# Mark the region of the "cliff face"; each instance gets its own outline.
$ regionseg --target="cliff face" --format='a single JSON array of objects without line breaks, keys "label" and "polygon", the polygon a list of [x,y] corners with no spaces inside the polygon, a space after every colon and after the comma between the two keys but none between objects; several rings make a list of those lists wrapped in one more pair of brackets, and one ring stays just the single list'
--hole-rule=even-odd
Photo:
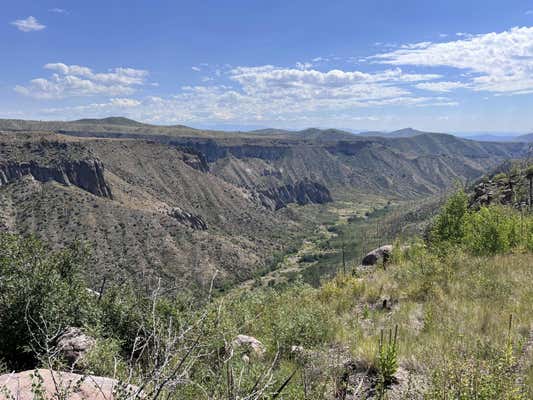
[{"label": "cliff face", "polygon": [[11,183],[25,176],[31,175],[35,179],[40,182],[55,181],[65,185],[71,185],[76,186],[93,194],[100,197],[112,198],[111,190],[104,178],[104,168],[102,162],[97,159],[87,159],[83,160],[61,160],[57,163],[53,165],[41,165],[34,161],[26,162],[16,162],[12,161],[0,162],[0,186]]},{"label": "cliff face", "polygon": [[267,207],[276,210],[284,207],[291,203],[296,203],[300,205],[313,204],[324,204],[333,200],[330,191],[324,186],[319,183],[308,180],[303,180],[294,183],[259,191],[262,204]]},{"label": "cliff face", "polygon": [[224,158],[230,155],[239,159],[252,158],[256,158],[271,161],[281,159],[290,154],[290,147],[279,145],[266,145],[245,143],[238,145],[227,145],[222,142],[217,142],[214,140],[210,139],[208,140],[173,140],[170,144],[176,145],[192,149],[204,155],[207,162],[214,162],[219,159]]}]

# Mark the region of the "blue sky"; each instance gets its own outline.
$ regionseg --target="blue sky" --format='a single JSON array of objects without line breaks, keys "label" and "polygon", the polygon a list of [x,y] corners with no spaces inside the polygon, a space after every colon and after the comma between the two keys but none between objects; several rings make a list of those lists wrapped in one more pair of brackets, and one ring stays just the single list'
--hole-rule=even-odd
[{"label": "blue sky", "polygon": [[444,2],[412,1],[203,1],[39,1],[13,1],[3,6],[0,23],[0,118],[68,119],[122,115],[154,124],[184,124],[197,127],[250,129],[262,127],[301,128],[312,126],[360,130],[372,129],[389,130],[410,126],[425,130],[459,132],[533,132],[533,1],[448,1]]}]

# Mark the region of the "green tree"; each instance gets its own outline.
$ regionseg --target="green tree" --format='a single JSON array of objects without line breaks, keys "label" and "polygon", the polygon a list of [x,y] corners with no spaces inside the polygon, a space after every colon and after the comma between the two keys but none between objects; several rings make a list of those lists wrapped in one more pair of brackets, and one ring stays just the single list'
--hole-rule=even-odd
[{"label": "green tree", "polygon": [[455,244],[460,244],[465,236],[464,227],[464,223],[468,213],[468,196],[463,190],[459,190],[448,199],[441,212],[436,218],[432,228],[431,235],[432,241],[436,244],[444,242]]}]

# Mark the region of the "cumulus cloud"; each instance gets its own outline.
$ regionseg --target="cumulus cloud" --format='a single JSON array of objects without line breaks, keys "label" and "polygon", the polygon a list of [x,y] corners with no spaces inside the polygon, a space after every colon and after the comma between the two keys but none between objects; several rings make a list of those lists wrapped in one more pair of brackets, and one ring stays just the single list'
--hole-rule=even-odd
[{"label": "cumulus cloud", "polygon": [[120,107],[125,107],[127,108],[132,107],[136,107],[142,104],[141,103],[141,102],[137,100],[129,98],[112,98],[109,103],[110,105]]},{"label": "cumulus cloud", "polygon": [[[358,108],[397,106],[408,106],[419,107],[435,105],[442,106],[457,105],[448,98],[414,96],[408,89],[401,86],[416,82],[422,82],[439,78],[438,74],[408,74],[397,68],[372,74],[355,71],[332,70],[325,72],[268,66],[236,67],[227,72],[227,78],[234,84],[228,85],[216,84],[181,87],[181,91],[172,96],[165,97],[153,96],[146,97],[126,110],[127,115],[142,120],[157,123],[195,123],[239,121],[241,123],[270,123],[274,121],[292,123],[315,123],[319,121],[333,123],[339,114],[344,118]],[[97,113],[102,111],[102,103],[92,104],[92,110]],[[109,104],[105,114],[111,114],[116,108],[116,104]]]},{"label": "cumulus cloud", "polygon": [[38,22],[36,18],[32,16],[27,17],[29,18],[16,20],[10,23],[15,26],[21,31],[25,32],[38,31],[42,30],[46,28],[46,26]]},{"label": "cumulus cloud", "polygon": [[236,67],[230,71],[230,78],[241,86],[244,93],[255,98],[282,99],[288,99],[292,101],[308,101],[319,99],[328,100],[335,102],[342,99],[356,101],[360,101],[408,95],[410,93],[406,89],[392,84],[430,80],[440,78],[438,74],[411,74],[405,73],[399,68],[384,71],[372,74],[359,71],[344,71],[336,69],[325,72],[309,69],[305,70],[275,67],[270,65],[255,67]]},{"label": "cumulus cloud", "polygon": [[82,96],[101,95],[109,95],[114,96],[134,93],[136,87],[144,84],[148,75],[147,71],[138,69],[118,67],[110,70],[104,73],[97,73],[87,67],[75,65],[67,65],[63,63],[49,63],[43,67],[54,72],[50,78],[37,78],[32,80],[26,85],[17,85],[14,90],[21,94],[35,98],[48,99]]},{"label": "cumulus cloud", "polygon": [[533,93],[533,27],[516,27],[507,31],[496,33],[491,33],[468,36],[464,39],[440,43],[434,43],[426,42],[413,45],[405,45],[394,51],[373,56],[370,58],[379,63],[402,66],[408,65],[430,67],[449,67],[464,70],[471,74],[469,85],[473,90],[503,93]]}]

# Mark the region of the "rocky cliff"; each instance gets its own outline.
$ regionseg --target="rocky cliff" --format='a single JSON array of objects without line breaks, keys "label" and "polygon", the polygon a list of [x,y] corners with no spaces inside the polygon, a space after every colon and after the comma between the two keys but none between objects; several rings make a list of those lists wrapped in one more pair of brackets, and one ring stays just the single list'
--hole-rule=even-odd
[{"label": "rocky cliff", "polygon": [[93,194],[101,197],[112,198],[112,193],[110,188],[104,178],[104,167],[102,162],[97,159],[86,159],[84,160],[59,160],[51,165],[41,165],[35,161],[23,162],[8,161],[0,162],[0,186],[6,185],[15,181],[25,176],[31,175],[36,180],[42,182],[55,181],[62,184],[76,186]]},{"label": "rocky cliff", "polygon": [[531,206],[533,195],[533,164],[529,164],[525,161],[515,161],[504,162],[489,175],[483,178],[474,185],[470,201],[470,207],[476,208],[493,204],[499,204],[512,206],[519,209],[526,209]]},{"label": "rocky cliff", "polygon": [[284,207],[291,203],[297,203],[298,205],[315,204],[322,204],[333,201],[331,194],[327,187],[319,183],[308,180],[303,180],[295,183],[271,188],[267,190],[260,190],[259,192],[262,204],[267,207],[276,210]]}]

